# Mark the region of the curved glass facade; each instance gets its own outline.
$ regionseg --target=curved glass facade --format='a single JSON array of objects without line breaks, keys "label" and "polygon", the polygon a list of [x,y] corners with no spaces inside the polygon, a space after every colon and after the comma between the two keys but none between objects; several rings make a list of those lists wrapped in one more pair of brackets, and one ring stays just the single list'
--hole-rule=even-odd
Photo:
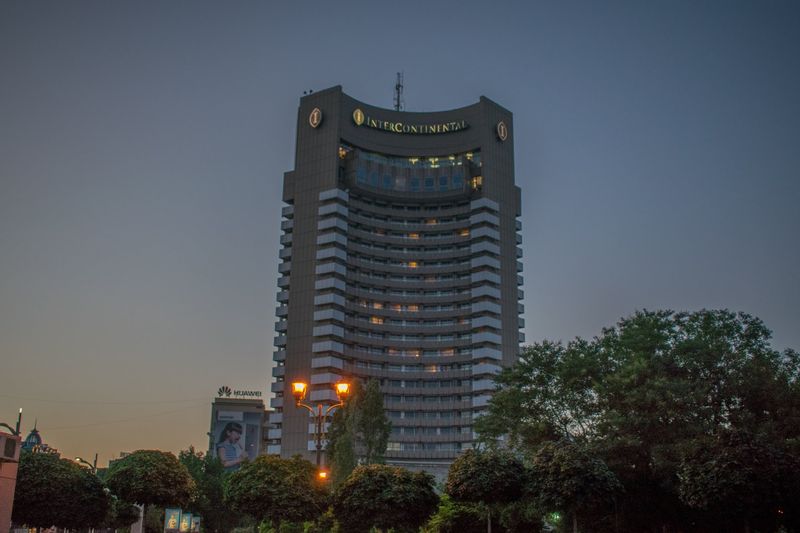
[{"label": "curved glass facade", "polygon": [[349,179],[362,187],[394,192],[438,192],[463,191],[471,182],[472,177],[480,174],[480,152],[476,150],[462,153],[436,156],[415,156],[405,157],[388,155],[369,151],[342,144],[339,149],[339,158],[347,162],[346,171]]}]

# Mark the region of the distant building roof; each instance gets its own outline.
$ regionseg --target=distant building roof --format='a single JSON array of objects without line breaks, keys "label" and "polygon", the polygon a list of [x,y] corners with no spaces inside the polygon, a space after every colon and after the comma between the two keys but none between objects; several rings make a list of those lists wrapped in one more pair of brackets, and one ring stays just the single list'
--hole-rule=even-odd
[{"label": "distant building roof", "polygon": [[28,451],[32,451],[34,447],[42,445],[42,439],[40,434],[38,430],[34,427],[25,439],[22,445],[22,448]]}]

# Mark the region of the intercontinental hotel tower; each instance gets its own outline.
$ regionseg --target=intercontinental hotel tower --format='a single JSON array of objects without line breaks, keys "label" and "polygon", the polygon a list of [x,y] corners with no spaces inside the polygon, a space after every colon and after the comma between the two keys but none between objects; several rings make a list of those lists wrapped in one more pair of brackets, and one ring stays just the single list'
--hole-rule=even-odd
[{"label": "intercontinental hotel tower", "polygon": [[307,409],[295,407],[291,382],[309,382],[306,402],[329,405],[338,402],[334,384],[343,381],[378,379],[384,396],[384,407],[392,425],[386,456],[386,463],[440,472],[475,441],[473,422],[486,407],[493,388],[493,375],[516,361],[522,340],[520,191],[514,182],[514,132],[511,112],[483,97],[474,105],[442,112],[405,112],[374,107],[349,97],[338,86],[301,97],[297,125],[295,169],[284,174],[278,299],[270,423],[266,452],[288,457],[300,453],[312,459],[315,448],[315,423]]}]

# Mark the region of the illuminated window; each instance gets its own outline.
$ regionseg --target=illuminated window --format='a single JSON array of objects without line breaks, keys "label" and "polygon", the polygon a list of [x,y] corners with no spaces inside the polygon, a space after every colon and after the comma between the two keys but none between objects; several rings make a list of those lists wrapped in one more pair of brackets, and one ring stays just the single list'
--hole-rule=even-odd
[{"label": "illuminated window", "polygon": [[395,311],[402,311],[402,306],[399,304],[393,304],[391,308]]},{"label": "illuminated window", "polygon": [[407,267],[410,268],[417,268],[418,264],[416,261],[411,261],[407,263]]},{"label": "illuminated window", "polygon": [[450,349],[445,349],[441,351],[441,355],[444,356],[453,356],[454,354],[454,349],[452,348],[448,348]]},{"label": "illuminated window", "polygon": [[340,159],[344,159],[345,158],[347,154],[347,150],[344,147],[340,146],[338,150],[338,154]]},{"label": "illuminated window", "polygon": [[425,220],[425,224],[429,225],[433,225],[437,224],[437,219],[433,218]]},{"label": "illuminated window", "polygon": [[459,235],[463,237],[465,236],[469,236],[470,234],[470,230],[467,228],[460,230]]},{"label": "illuminated window", "polygon": [[477,190],[482,188],[482,176],[474,176],[471,180],[471,186],[473,190]]},{"label": "illuminated window", "polygon": [[408,236],[408,238],[413,239],[419,239],[419,233],[409,233]]},{"label": "illuminated window", "polygon": [[470,160],[470,162],[473,158],[473,153],[469,152],[468,151],[465,155],[466,159]]},{"label": "illuminated window", "polygon": [[416,304],[409,304],[407,307],[407,311],[414,312],[418,312],[419,310],[419,306]]},{"label": "illuminated window", "polygon": [[373,304],[373,308],[378,309],[382,309],[383,307],[383,303],[381,302],[374,302]]},{"label": "illuminated window", "polygon": [[384,319],[381,317],[376,316],[372,316],[370,319],[370,322],[374,324],[382,324],[384,323]]}]

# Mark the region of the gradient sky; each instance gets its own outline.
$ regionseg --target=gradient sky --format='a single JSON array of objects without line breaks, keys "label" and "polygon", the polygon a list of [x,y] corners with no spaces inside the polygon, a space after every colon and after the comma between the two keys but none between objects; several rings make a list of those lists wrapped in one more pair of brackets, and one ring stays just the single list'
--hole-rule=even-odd
[{"label": "gradient sky", "polygon": [[514,111],[517,182],[522,188],[527,341],[589,337],[638,309],[727,308],[760,316],[774,332],[774,347],[800,349],[800,5],[795,1],[510,2],[314,2],[224,1],[106,2],[6,0],[0,4],[0,421],[11,423],[22,406],[26,432],[36,419],[45,440],[69,457],[100,455],[100,463],[132,449],[206,447],[211,401],[219,385],[267,391],[269,387],[279,246],[280,195],[283,172],[293,168],[296,111],[301,93],[340,84],[349,95],[376,106],[391,107],[395,72],[404,70],[407,111],[445,110],[475,103],[482,94]]}]

